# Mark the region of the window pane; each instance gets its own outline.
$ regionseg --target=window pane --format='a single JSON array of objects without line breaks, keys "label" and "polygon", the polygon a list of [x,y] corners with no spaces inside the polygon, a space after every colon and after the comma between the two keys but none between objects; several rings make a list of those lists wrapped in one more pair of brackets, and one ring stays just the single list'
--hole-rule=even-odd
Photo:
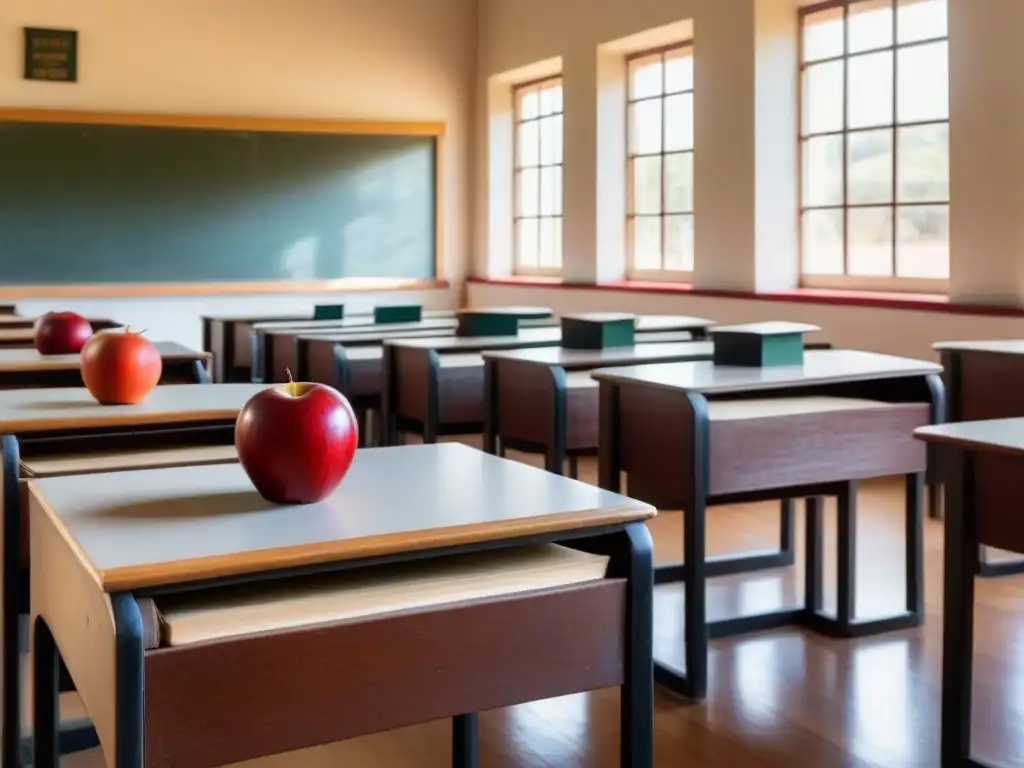
[{"label": "window pane", "polygon": [[837,57],[842,55],[844,51],[844,40],[843,9],[839,7],[805,15],[803,22],[802,51],[804,62]]},{"label": "window pane", "polygon": [[677,153],[665,156],[665,211],[673,213],[693,213],[693,153]]},{"label": "window pane", "polygon": [[561,226],[561,218],[544,218],[539,221],[539,266],[543,268],[549,268],[558,267],[560,260],[560,240],[559,233]]},{"label": "window pane", "polygon": [[519,91],[520,96],[519,117],[522,120],[528,120],[537,117],[539,108],[539,97],[536,87],[531,87]]},{"label": "window pane", "polygon": [[693,149],[693,97],[691,93],[667,96],[664,101],[665,117],[665,152]]},{"label": "window pane", "polygon": [[841,130],[843,126],[843,61],[836,61],[807,67],[804,71],[802,104],[803,108],[803,129],[805,134],[818,133]]},{"label": "window pane", "polygon": [[563,119],[561,115],[544,118],[538,121],[540,137],[540,164],[547,165],[562,163],[562,123]]},{"label": "window pane", "polygon": [[661,167],[662,159],[659,155],[651,157],[638,157],[633,160],[633,213],[642,214],[659,214],[661,210],[661,196],[662,182]]},{"label": "window pane", "polygon": [[661,269],[661,217],[640,217],[632,219],[633,229],[633,252],[634,268],[644,270],[656,270]]},{"label": "window pane", "polygon": [[898,51],[897,71],[898,79],[898,121],[901,123],[948,119],[949,113],[948,42],[941,42],[932,44],[915,45]]},{"label": "window pane", "polygon": [[542,86],[539,96],[539,113],[542,115],[550,115],[556,112],[560,111],[561,97],[561,85],[550,84]]},{"label": "window pane", "polygon": [[848,74],[849,80],[847,124],[850,129],[892,124],[893,120],[893,54],[891,50],[878,53],[868,54],[851,57],[848,61]]},{"label": "window pane", "polygon": [[850,53],[893,46],[893,19],[892,0],[867,0],[849,5],[848,30],[848,49]]},{"label": "window pane", "polygon": [[896,260],[897,274],[902,277],[945,279],[949,277],[949,209],[947,205],[937,206],[917,206],[899,207],[897,214],[897,243]]},{"label": "window pane", "polygon": [[517,163],[519,167],[536,166],[539,162],[539,124],[536,120],[518,125]]},{"label": "window pane", "polygon": [[891,129],[848,133],[847,200],[848,204],[891,203],[893,196],[893,133]]},{"label": "window pane", "polygon": [[843,137],[839,135],[814,137],[803,141],[802,182],[803,200],[805,206],[827,206],[843,204]]},{"label": "window pane", "polygon": [[630,105],[631,117],[631,151],[636,154],[644,154],[657,153],[661,151],[662,118],[662,102],[659,98]]},{"label": "window pane", "polygon": [[947,123],[899,128],[897,135],[897,166],[898,198],[899,202],[944,202],[949,200],[949,127]]},{"label": "window pane", "polygon": [[848,274],[864,276],[892,276],[893,262],[892,240],[893,230],[893,210],[889,207],[857,208],[848,210]]},{"label": "window pane", "polygon": [[803,215],[802,239],[803,271],[808,274],[819,275],[842,275],[844,270],[843,241],[843,217],[844,213],[842,209],[806,211]]},{"label": "window pane", "polygon": [[694,259],[694,222],[692,214],[681,216],[667,216],[665,222],[664,270],[692,271]]},{"label": "window pane", "polygon": [[517,256],[519,266],[526,267],[538,267],[538,219],[522,219],[516,222]]},{"label": "window pane", "polygon": [[660,53],[653,56],[635,60],[630,63],[630,99],[635,100],[660,95],[663,87],[663,67]]},{"label": "window pane", "polygon": [[540,169],[540,215],[547,216],[560,215],[562,202],[562,170],[559,165]]},{"label": "window pane", "polygon": [[947,5],[947,0],[899,0],[897,12],[897,42],[903,43],[948,36]]},{"label": "window pane", "polygon": [[518,216],[535,216],[539,214],[539,171],[535,168],[519,170],[517,179],[518,191]]},{"label": "window pane", "polygon": [[685,49],[670,51],[665,53],[665,89],[668,94],[682,91],[689,91],[693,89],[693,60],[692,49],[686,47]]}]

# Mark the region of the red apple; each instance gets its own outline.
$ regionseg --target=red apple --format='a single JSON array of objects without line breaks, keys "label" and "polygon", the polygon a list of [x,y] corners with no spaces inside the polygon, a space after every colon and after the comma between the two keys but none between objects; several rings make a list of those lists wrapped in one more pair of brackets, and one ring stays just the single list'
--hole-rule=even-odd
[{"label": "red apple", "polygon": [[139,332],[112,329],[96,333],[85,343],[81,353],[81,374],[86,387],[99,403],[107,405],[126,405],[141,403],[159,381],[162,371],[162,357],[156,346]]},{"label": "red apple", "polygon": [[332,387],[316,383],[293,382],[289,373],[289,383],[258,392],[240,409],[235,428],[235,443],[240,463],[257,490],[264,499],[279,504],[317,502],[328,496],[341,482],[351,466],[358,444],[358,425],[351,405],[343,395]]},{"label": "red apple", "polygon": [[92,327],[88,320],[74,312],[65,311],[63,312],[49,312],[37,319],[34,325],[34,344],[37,351],[42,355],[65,354],[77,354],[93,333]]}]

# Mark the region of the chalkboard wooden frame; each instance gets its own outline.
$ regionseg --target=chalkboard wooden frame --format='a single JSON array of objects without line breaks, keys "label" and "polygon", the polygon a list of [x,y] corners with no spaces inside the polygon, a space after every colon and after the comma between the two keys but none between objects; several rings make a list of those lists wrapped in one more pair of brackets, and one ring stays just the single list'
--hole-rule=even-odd
[{"label": "chalkboard wooden frame", "polygon": [[316,281],[293,281],[222,283],[128,283],[45,285],[22,285],[0,284],[0,294],[7,298],[66,297],[102,297],[176,295],[208,295],[420,290],[449,287],[449,282],[443,278],[443,173],[445,123],[429,121],[347,121],[294,118],[83,111],[8,108],[0,110],[0,123],[45,123],[71,125],[122,125],[126,126],[262,132],[349,134],[433,137],[435,149],[435,279],[355,277]]}]

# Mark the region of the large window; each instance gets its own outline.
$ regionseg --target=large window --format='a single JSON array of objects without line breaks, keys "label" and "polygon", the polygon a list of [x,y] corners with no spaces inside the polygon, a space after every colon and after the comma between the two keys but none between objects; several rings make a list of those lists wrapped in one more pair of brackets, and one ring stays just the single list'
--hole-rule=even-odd
[{"label": "large window", "polygon": [[694,259],[693,179],[693,44],[686,43],[631,56],[628,60],[628,113],[627,117],[628,197],[627,229],[629,273],[631,277],[654,279],[688,279],[692,272]]},{"label": "large window", "polygon": [[563,112],[562,81],[557,77],[518,86],[514,89],[515,117],[515,271],[523,274],[557,274],[562,268],[562,200]]},{"label": "large window", "polygon": [[949,134],[947,13],[946,0],[840,0],[802,9],[802,133],[802,280],[807,285],[934,291],[949,277]]}]

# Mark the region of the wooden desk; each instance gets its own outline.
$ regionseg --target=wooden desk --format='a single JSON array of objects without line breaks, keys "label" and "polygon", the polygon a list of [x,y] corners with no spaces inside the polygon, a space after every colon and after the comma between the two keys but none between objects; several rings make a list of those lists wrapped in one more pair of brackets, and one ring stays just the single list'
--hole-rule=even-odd
[{"label": "wooden desk", "polygon": [[940,450],[945,474],[945,517],[941,762],[942,768],[993,768],[971,757],[971,732],[975,575],[978,570],[980,549],[987,546],[1024,555],[1024,520],[1016,509],[1008,508],[1007,501],[1019,499],[1024,491],[1024,417],[944,424],[915,430],[915,435]]},{"label": "wooden desk", "polygon": [[458,321],[451,317],[432,317],[419,322],[376,324],[370,323],[345,326],[323,326],[319,328],[295,327],[291,326],[269,329],[255,325],[252,334],[253,360],[257,360],[253,375],[267,382],[282,383],[287,381],[286,369],[290,369],[297,363],[297,350],[296,339],[299,335],[345,339],[355,336],[377,335],[379,339],[432,334],[449,335],[453,333]]},{"label": "wooden desk", "polygon": [[[110,768],[221,765],[441,718],[453,718],[453,766],[475,767],[476,711],[615,685],[622,686],[622,767],[652,768],[652,542],[643,520],[655,514],[649,505],[456,444],[359,450],[347,479],[333,495],[318,505],[275,506],[261,500],[238,465],[122,473],[116,484],[101,474],[31,482],[33,595],[37,768],[56,766],[54,736],[58,649],[94,722]],[[571,577],[532,572],[533,580],[517,581],[509,564],[538,549],[595,562],[583,553],[610,558]],[[371,594],[390,597],[382,610],[366,592],[344,591],[348,612],[316,599],[345,585],[385,587]],[[468,590],[463,564],[468,560],[481,578]],[[203,619],[179,638],[181,616]],[[152,626],[158,609],[168,632]]]},{"label": "wooden desk", "polygon": [[[385,341],[381,377],[381,401],[382,445],[394,445],[400,432],[421,434],[425,442],[434,442],[438,436],[481,433],[484,425],[484,364],[481,352],[559,346],[561,338],[560,327],[524,329],[514,336],[476,337],[447,337]],[[637,331],[636,343],[692,341],[692,333],[687,331]],[[706,322],[701,319],[696,331],[701,332]]]},{"label": "wooden desk", "polygon": [[[940,354],[947,394],[947,408],[946,421],[955,422],[1024,417],[1024,340],[997,340],[941,342],[932,346]],[[988,577],[1024,573],[1024,561],[1020,557],[982,546],[978,566],[979,575]],[[937,519],[941,514],[940,507],[934,502],[929,513]],[[933,493],[932,501],[937,502],[940,497]]]},{"label": "wooden desk", "polygon": [[[24,475],[55,473],[53,462],[64,462],[64,470],[78,473],[95,471],[97,463],[105,468],[139,466],[141,461],[157,467],[198,458],[183,451],[172,457],[167,452],[172,449],[233,445],[235,418],[246,401],[263,387],[251,385],[194,385],[157,386],[142,404],[135,406],[103,406],[96,403],[84,387],[0,390],[0,468],[2,472],[3,525],[2,570],[3,585],[2,622],[3,708],[2,765],[16,766],[31,744],[20,739],[21,692],[17,672],[20,661],[19,614],[27,610],[28,586],[26,557],[29,528],[23,507]],[[74,724],[68,731],[69,743],[82,748],[90,746],[90,730]],[[217,460],[205,454],[198,459],[205,464]],[[82,462],[87,455],[92,461]]]},{"label": "wooden desk", "polygon": [[[943,410],[941,368],[933,363],[849,350],[807,350],[803,365],[768,368],[723,367],[706,361],[603,369],[592,374],[600,383],[599,469],[601,486],[617,492],[625,471],[630,494],[663,509],[684,510],[684,563],[658,567],[658,583],[682,582],[685,596],[684,673],[679,665],[662,659],[656,662],[655,679],[677,694],[701,699],[707,691],[707,639],[797,624],[834,637],[862,636],[919,625],[922,617],[923,551],[923,489],[926,449],[912,439],[913,428],[940,421]],[[760,615],[708,622],[705,608],[707,578],[763,567],[780,553],[709,559],[705,555],[705,519],[708,506],[757,500],[807,498],[805,605]],[[897,474],[906,475],[906,612],[866,621],[855,616],[857,480]],[[838,497],[838,598],[835,618],[823,614],[823,496]]]},{"label": "wooden desk", "polygon": [[[51,387],[84,387],[81,376],[81,354],[55,355],[41,355],[33,348],[18,349],[0,349],[0,389]],[[160,384],[209,383],[210,379],[207,368],[210,358],[210,353],[195,351],[174,342],[154,342],[161,354],[163,365]],[[4,331],[0,328],[0,337]]]},{"label": "wooden desk", "polygon": [[250,362],[246,363],[244,371],[236,368],[236,358],[249,360],[249,326],[254,323],[288,320],[297,321],[311,318],[309,313],[302,315],[262,316],[223,316],[205,315],[201,317],[202,326],[203,350],[211,353],[213,366],[212,375],[213,381],[220,383],[240,381],[247,382],[251,381]]}]

